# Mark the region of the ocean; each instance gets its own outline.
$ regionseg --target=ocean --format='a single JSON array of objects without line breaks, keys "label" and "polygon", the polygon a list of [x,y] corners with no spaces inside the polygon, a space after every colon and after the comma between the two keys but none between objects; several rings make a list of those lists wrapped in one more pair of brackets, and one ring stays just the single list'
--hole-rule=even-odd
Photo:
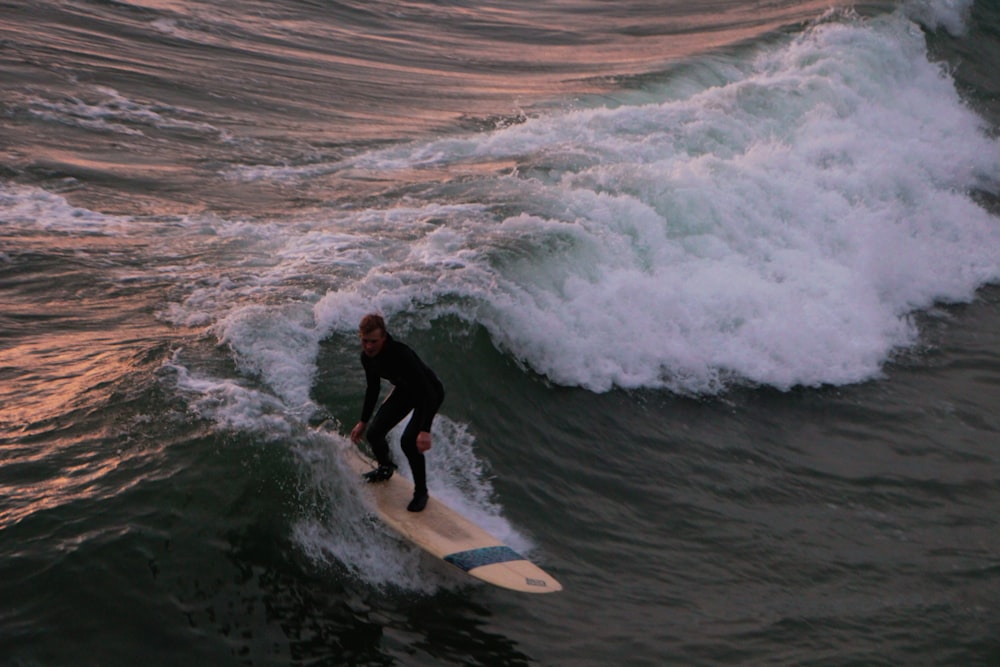
[{"label": "ocean", "polygon": [[[7,0],[0,8],[0,666],[349,665],[887,665],[1000,666],[1000,4],[994,0],[902,0],[846,5],[808,0],[556,0],[528,3],[499,0]],[[428,459],[431,494],[477,521],[558,578],[563,592],[534,597],[487,586],[414,549],[374,520],[362,488],[340,461],[364,394],[356,323],[373,310],[439,374],[447,389]]]}]

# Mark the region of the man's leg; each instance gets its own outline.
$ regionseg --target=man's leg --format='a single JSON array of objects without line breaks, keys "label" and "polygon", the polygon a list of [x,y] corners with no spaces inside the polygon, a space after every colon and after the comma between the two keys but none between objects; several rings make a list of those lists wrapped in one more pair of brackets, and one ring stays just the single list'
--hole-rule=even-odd
[{"label": "man's leg", "polygon": [[392,461],[387,440],[388,433],[413,409],[402,392],[393,391],[379,408],[366,430],[366,437],[380,466],[392,466]]},{"label": "man's leg", "polygon": [[[414,500],[408,508],[412,511],[420,511],[424,508],[428,494],[426,479],[426,465],[424,455],[417,447],[416,442],[421,426],[416,422],[415,415],[407,424],[401,437],[401,448],[406,456],[411,469],[414,485]],[[434,410],[435,414],[443,401],[443,394],[438,398]]]},{"label": "man's leg", "polygon": [[413,477],[415,495],[427,495],[426,472],[426,465],[424,455],[417,449],[416,441],[420,428],[411,417],[401,437],[401,448],[408,461]]}]

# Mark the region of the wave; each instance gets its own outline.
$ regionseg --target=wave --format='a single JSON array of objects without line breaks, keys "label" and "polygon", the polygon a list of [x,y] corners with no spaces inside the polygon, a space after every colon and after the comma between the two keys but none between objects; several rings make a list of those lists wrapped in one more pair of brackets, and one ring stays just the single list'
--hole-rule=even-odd
[{"label": "wave", "polygon": [[[976,192],[996,193],[1000,146],[960,97],[946,67],[929,59],[924,34],[904,12],[869,19],[833,11],[797,35],[687,63],[605,104],[540,115],[496,129],[363,152],[351,159],[303,167],[256,168],[243,177],[291,186],[328,175],[348,184],[383,183],[383,193],[348,207],[318,207],[266,221],[200,215],[141,221],[144,235],[163,240],[159,266],[188,287],[159,311],[162,319],[179,326],[210,326],[247,372],[264,381],[288,405],[306,412],[319,341],[354,329],[361,314],[374,308],[416,327],[448,315],[487,329],[497,347],[555,383],[604,392],[612,388],[664,388],[683,393],[717,393],[736,383],[788,387],[854,383],[877,377],[896,350],[914,345],[920,335],[911,315],[940,301],[969,301],[979,287],[1000,277],[998,220],[976,203]],[[91,226],[107,233],[136,233],[136,218],[101,215],[70,207],[57,196],[8,189],[9,212],[51,228]]]},{"label": "wave", "polygon": [[356,230],[382,235],[366,276],[345,288],[332,291],[316,305],[317,320],[333,330],[350,330],[370,303],[392,314],[418,308],[458,314],[487,327],[497,345],[557,383],[593,389],[663,387],[683,392],[715,393],[737,380],[785,389],[798,385],[847,384],[877,377],[894,350],[914,344],[919,334],[909,315],[938,301],[968,301],[977,288],[1000,277],[997,219],[975,203],[976,191],[996,192],[1000,147],[961,99],[945,67],[929,59],[922,31],[901,13],[869,20],[835,11],[785,43],[730,57],[714,57],[641,93],[644,101],[556,113],[492,132],[370,152],[339,166],[351,177],[419,180],[412,174],[470,174],[464,182],[443,184],[420,196],[450,200],[450,211],[435,203],[367,212],[351,221]]}]

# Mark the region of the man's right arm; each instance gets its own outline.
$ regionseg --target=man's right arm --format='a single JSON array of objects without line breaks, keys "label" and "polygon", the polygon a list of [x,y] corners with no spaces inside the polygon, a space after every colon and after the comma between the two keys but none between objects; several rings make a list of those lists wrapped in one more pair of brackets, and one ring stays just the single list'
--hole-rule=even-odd
[{"label": "man's right arm", "polygon": [[381,379],[376,371],[370,368],[366,358],[362,354],[362,364],[364,368],[366,377],[366,390],[360,418],[358,422],[351,431],[351,441],[356,444],[360,442],[364,435],[369,420],[374,410],[380,392],[381,384]]},{"label": "man's right arm", "polygon": [[362,362],[365,371],[366,381],[366,390],[359,422],[367,423],[374,411],[380,391],[381,385],[381,379],[376,371],[372,369],[363,355]]}]

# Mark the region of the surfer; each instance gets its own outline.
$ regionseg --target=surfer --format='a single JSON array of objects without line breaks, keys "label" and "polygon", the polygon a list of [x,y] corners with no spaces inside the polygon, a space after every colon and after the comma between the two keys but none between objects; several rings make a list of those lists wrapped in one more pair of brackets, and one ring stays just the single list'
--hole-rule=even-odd
[{"label": "surfer", "polygon": [[[414,496],[406,509],[413,512],[420,512],[425,508],[428,498],[424,453],[431,448],[431,424],[444,398],[444,387],[434,373],[409,346],[396,340],[387,332],[384,319],[375,313],[363,316],[359,328],[362,349],[361,360],[365,372],[367,385],[360,419],[351,432],[351,439],[356,445],[366,436],[379,467],[365,475],[366,481],[373,483],[389,480],[396,468],[390,456],[387,435],[410,411],[414,412],[401,437],[401,448],[409,463],[414,483]],[[381,381],[384,377],[394,386],[372,419],[381,389]]]}]

